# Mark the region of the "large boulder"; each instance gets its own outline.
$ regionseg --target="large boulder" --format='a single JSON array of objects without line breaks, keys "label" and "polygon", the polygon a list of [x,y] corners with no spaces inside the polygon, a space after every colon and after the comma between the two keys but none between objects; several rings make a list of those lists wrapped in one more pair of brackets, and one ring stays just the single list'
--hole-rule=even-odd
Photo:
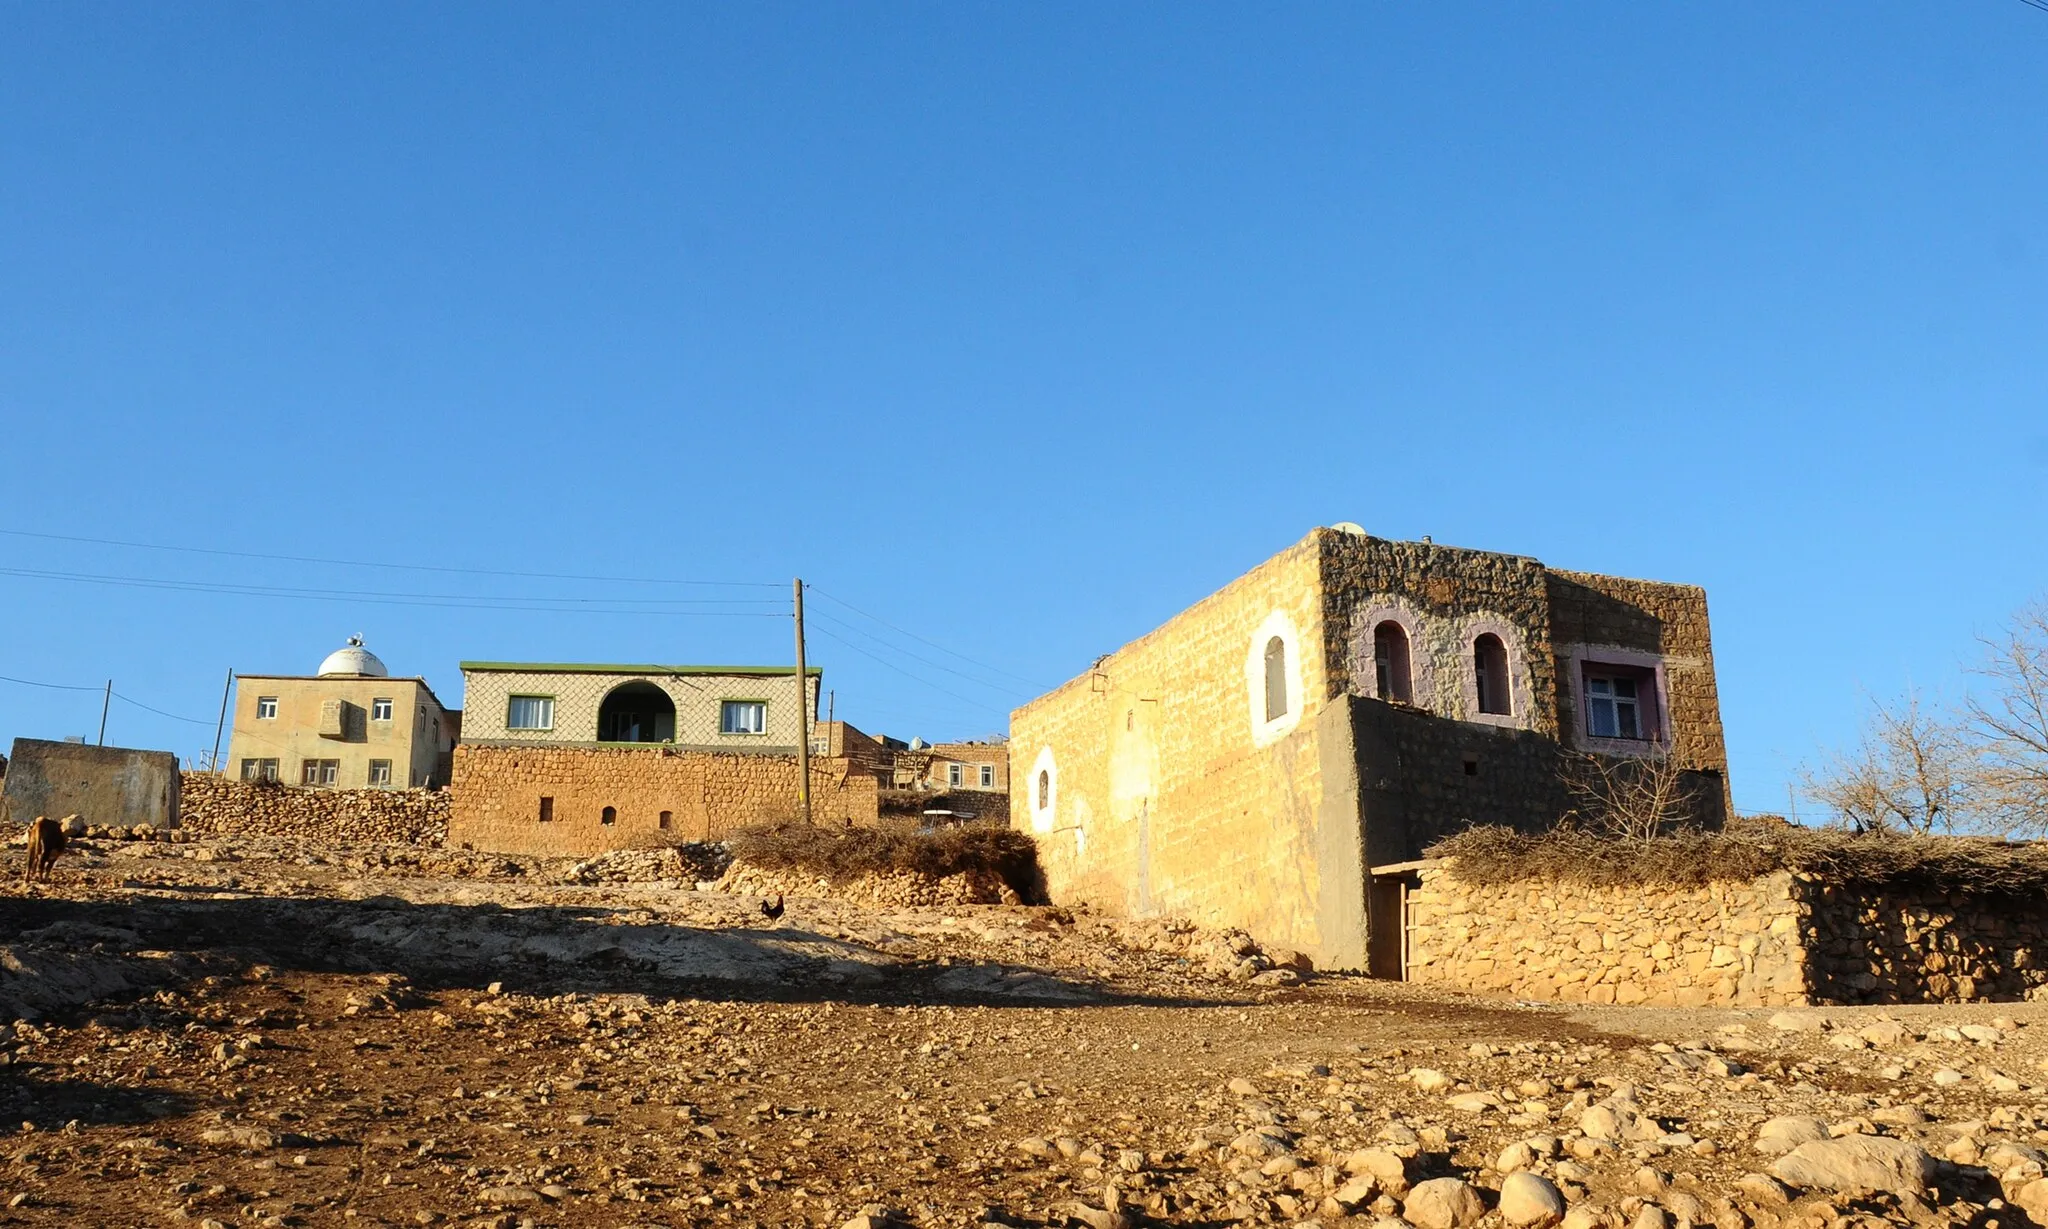
[{"label": "large boulder", "polygon": [[1773,1156],[1790,1152],[1803,1144],[1830,1139],[1830,1133],[1826,1124],[1816,1117],[1789,1115],[1772,1118],[1760,1126],[1755,1143],[1757,1150]]},{"label": "large boulder", "polygon": [[1502,1216],[1510,1225],[1529,1227],[1554,1225],[1564,1217],[1566,1207],[1562,1194],[1554,1184],[1544,1177],[1523,1170],[1508,1175],[1500,1186],[1499,1208]]},{"label": "large boulder", "polygon": [[1933,1157],[1916,1145],[1900,1140],[1868,1135],[1849,1135],[1842,1138],[1804,1143],[1772,1164],[1771,1174],[1793,1186],[1842,1193],[1884,1192],[1919,1195],[1934,1182],[1939,1168]]}]

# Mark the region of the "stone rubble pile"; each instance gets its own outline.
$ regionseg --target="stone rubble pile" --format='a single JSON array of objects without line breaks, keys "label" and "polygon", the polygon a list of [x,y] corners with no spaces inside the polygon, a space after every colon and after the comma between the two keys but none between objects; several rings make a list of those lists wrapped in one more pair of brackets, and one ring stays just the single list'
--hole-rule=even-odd
[{"label": "stone rubble pile", "polygon": [[679,846],[611,851],[588,860],[576,862],[560,874],[559,881],[565,883],[652,883],[661,882],[689,884],[719,879],[731,865],[732,857],[721,842],[690,842]]},{"label": "stone rubble pile", "polygon": [[188,773],[181,778],[180,827],[207,835],[296,837],[333,843],[396,843],[439,846],[446,840],[451,796],[447,790],[343,789],[300,788],[273,783],[251,783],[203,773]]},{"label": "stone rubble pile", "polygon": [[853,902],[887,908],[930,907],[977,904],[1021,904],[1020,896],[994,872],[975,870],[939,877],[907,871],[869,872],[839,881],[802,869],[762,867],[737,860],[715,882],[718,891],[765,897],[807,897]]}]

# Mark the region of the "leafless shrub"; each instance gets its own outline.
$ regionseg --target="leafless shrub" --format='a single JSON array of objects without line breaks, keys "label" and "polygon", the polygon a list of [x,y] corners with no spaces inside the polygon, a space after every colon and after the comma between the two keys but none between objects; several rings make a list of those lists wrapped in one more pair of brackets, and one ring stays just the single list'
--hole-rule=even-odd
[{"label": "leafless shrub", "polygon": [[975,870],[998,876],[1028,902],[1043,902],[1045,892],[1034,840],[1027,834],[1006,828],[980,827],[953,828],[935,832],[871,829],[831,829],[793,822],[749,826],[733,832],[725,839],[735,858],[761,867],[799,869],[840,882],[868,873],[909,872],[937,878]]},{"label": "leafless shrub", "polygon": [[1682,831],[1650,841],[1619,839],[1570,828],[1529,836],[1501,826],[1469,829],[1430,846],[1427,856],[1455,859],[1453,875],[1474,884],[1540,881],[1599,887],[1698,887],[1717,882],[1744,882],[1781,870],[1813,875],[1840,885],[1916,887],[1977,896],[2026,896],[2048,891],[2048,846],[1983,838],[1851,832],[1794,826],[1775,818],[1738,820],[1721,831]]},{"label": "leafless shrub", "polygon": [[1973,672],[1989,682],[1989,695],[1973,691],[1965,706],[1968,733],[1975,742],[1975,783],[1982,808],[2006,831],[2048,835],[2048,601],[2039,601],[2021,610],[1997,638],[1984,638],[1985,656]]},{"label": "leafless shrub", "polygon": [[1652,841],[1698,822],[1699,814],[1698,782],[1665,752],[1647,756],[1624,758],[1585,754],[1567,755],[1560,771],[1573,805],[1564,825],[1598,837],[1640,842]]},{"label": "leafless shrub", "polygon": [[1986,823],[1978,799],[1978,762],[1960,724],[1946,711],[1923,700],[1918,690],[1909,689],[1901,700],[1891,705],[1873,700],[1867,726],[1859,744],[1849,752],[1834,755],[1823,767],[1805,773],[1805,792],[1854,832],[1926,834],[1972,830]]}]

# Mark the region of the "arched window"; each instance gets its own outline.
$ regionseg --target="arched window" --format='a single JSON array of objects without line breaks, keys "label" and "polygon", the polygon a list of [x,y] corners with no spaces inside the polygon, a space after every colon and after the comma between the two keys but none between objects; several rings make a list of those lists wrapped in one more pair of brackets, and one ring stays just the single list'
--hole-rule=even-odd
[{"label": "arched window", "polygon": [[1265,720],[1271,722],[1285,715],[1288,710],[1285,665],[1286,647],[1282,637],[1274,636],[1268,640],[1264,650],[1264,704]]},{"label": "arched window", "polygon": [[647,681],[632,681],[620,685],[605,696],[600,705],[597,736],[599,741],[613,742],[651,743],[674,739],[676,714],[673,700],[659,687]]},{"label": "arched window", "polygon": [[1508,657],[1506,649],[1499,636],[1489,632],[1481,634],[1474,640],[1474,667],[1477,690],[1478,711],[1483,714],[1511,715],[1512,709],[1510,694]]},{"label": "arched window", "polygon": [[602,809],[601,816],[601,823],[605,825],[611,825],[615,823],[617,815],[616,808],[611,806],[607,806]]},{"label": "arched window", "polygon": [[1049,770],[1042,769],[1038,774],[1037,789],[1037,806],[1041,811],[1050,805],[1051,778]]},{"label": "arched window", "polygon": [[1375,670],[1378,697],[1383,700],[1408,704],[1413,704],[1408,634],[1399,622],[1389,618],[1376,626],[1373,637]]}]

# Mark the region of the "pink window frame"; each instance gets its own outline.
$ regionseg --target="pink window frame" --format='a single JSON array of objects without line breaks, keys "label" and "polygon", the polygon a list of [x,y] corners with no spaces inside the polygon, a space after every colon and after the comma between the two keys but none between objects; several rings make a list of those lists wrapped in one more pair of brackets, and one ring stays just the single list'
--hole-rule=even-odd
[{"label": "pink window frame", "polygon": [[[1573,702],[1572,718],[1566,726],[1569,744],[1579,750],[1617,756],[1646,756],[1667,752],[1672,744],[1666,663],[1663,655],[1607,646],[1570,645],[1563,653]],[[1588,667],[1610,666],[1639,672],[1653,679],[1653,694],[1645,704],[1639,695],[1644,715],[1654,722],[1653,736],[1645,739],[1601,738],[1587,732],[1588,709],[1585,682]]]}]

